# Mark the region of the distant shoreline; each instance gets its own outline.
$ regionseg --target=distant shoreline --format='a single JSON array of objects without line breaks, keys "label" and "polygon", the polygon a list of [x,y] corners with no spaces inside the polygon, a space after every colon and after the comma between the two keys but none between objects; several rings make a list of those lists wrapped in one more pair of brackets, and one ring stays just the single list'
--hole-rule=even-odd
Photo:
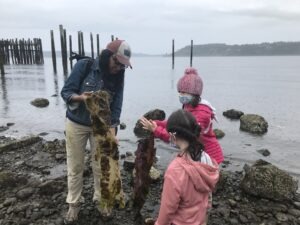
[{"label": "distant shoreline", "polygon": [[[202,57],[213,56],[218,56],[222,57],[229,56],[287,56],[296,56],[300,55],[300,42],[274,42],[270,43],[265,41],[264,43],[252,44],[244,44],[238,45],[236,44],[230,45],[222,43],[197,44],[193,45],[193,57],[197,57],[204,56]],[[182,48],[181,48],[174,52],[175,57],[190,57],[191,53],[191,47],[192,46],[188,45]],[[172,56],[172,53],[170,49],[170,53],[161,54],[157,54],[137,53],[133,53],[133,57],[151,57]],[[51,51],[44,51],[44,56],[51,56]],[[61,55],[60,51],[56,51],[56,55],[59,56]],[[86,55],[92,55],[88,51]]]},{"label": "distant shoreline", "polygon": [[[193,56],[275,56],[300,55],[300,42],[275,42],[273,43],[247,44],[237,45],[218,44],[213,44],[193,45]],[[180,49],[175,52],[175,56],[189,56],[191,53],[191,45],[183,47],[185,48]],[[170,53],[166,55],[171,55]]]},{"label": "distant shoreline", "polygon": [[[282,55],[284,54],[278,55],[193,55],[193,57],[267,57],[272,56],[276,57],[283,56],[300,56],[300,52],[299,54],[290,54]],[[144,58],[151,57],[172,57],[172,55],[168,54],[157,55],[145,54],[133,54],[132,58],[133,57],[146,57]],[[44,57],[50,58],[52,57],[50,51],[44,51]],[[190,55],[175,55],[175,57],[190,57]],[[61,58],[61,54],[60,52],[56,52],[56,56],[57,58]],[[90,53],[87,53],[87,56],[90,56]]]}]

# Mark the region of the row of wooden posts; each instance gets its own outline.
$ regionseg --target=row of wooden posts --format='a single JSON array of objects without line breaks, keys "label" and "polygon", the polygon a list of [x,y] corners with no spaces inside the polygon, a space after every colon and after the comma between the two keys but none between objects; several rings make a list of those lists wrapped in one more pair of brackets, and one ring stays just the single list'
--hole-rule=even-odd
[{"label": "row of wooden posts", "polygon": [[4,65],[15,64],[44,64],[44,60],[42,44],[42,40],[38,38],[34,38],[33,40],[27,39],[29,40],[20,39],[22,40],[14,39],[5,39],[7,40],[1,39],[0,42],[0,71],[1,75],[4,75]]},{"label": "row of wooden posts", "polygon": [[[66,76],[68,73],[68,59],[67,40],[66,28],[65,30],[62,25],[59,25],[60,38],[61,50],[63,72]],[[52,57],[53,67],[54,73],[57,73],[56,52],[55,47],[54,34],[53,30],[50,31],[51,41],[51,47]],[[84,40],[83,32],[82,31],[78,31],[78,54],[82,56],[85,56]],[[99,34],[97,34],[96,37],[96,57],[100,55],[100,41]],[[93,35],[94,34],[90,33],[91,49],[91,58],[95,58],[94,50],[94,46]],[[73,36],[69,35],[69,56],[72,56],[73,50],[72,41],[72,37]],[[73,66],[73,64],[72,59],[70,58],[69,57],[70,65],[71,70]],[[111,38],[112,42],[114,40],[114,36],[112,34]]]},{"label": "row of wooden posts", "polygon": [[[63,71],[65,75],[68,73],[68,68],[67,63],[68,59],[67,48],[67,42],[66,29],[64,29],[62,25],[59,25],[60,35],[61,49],[62,59]],[[50,31],[51,37],[51,47],[52,55],[53,67],[54,73],[57,73],[56,58],[55,46],[54,39],[54,35],[53,30]],[[83,32],[79,31],[78,32],[78,54],[83,56],[85,55],[84,44]],[[175,65],[175,41],[173,38],[172,43],[172,69],[174,69]],[[90,32],[91,50],[91,57],[94,58],[93,34],[91,33]],[[97,56],[101,55],[100,54],[100,47],[99,34],[96,35],[97,51]],[[193,61],[193,40],[191,40],[190,62],[190,66],[192,67]],[[69,54],[71,57],[72,53],[72,37],[73,36],[69,35]],[[72,68],[73,64],[72,65],[72,61],[70,58],[70,68]],[[114,36],[112,34],[111,38],[112,42],[114,40]]]},{"label": "row of wooden posts", "polygon": [[[3,64],[9,64],[9,51],[11,54],[12,62],[16,64],[42,64],[44,63],[42,47],[42,43],[41,39],[34,39],[33,42],[29,40],[27,41],[21,40],[18,42],[16,38],[16,41],[12,40],[10,42],[6,41],[0,41],[0,70],[1,74],[4,74],[4,68]],[[67,40],[66,29],[64,29],[62,25],[59,25],[61,51],[63,71],[64,75],[68,74],[68,63]],[[53,30],[50,31],[51,41],[51,48],[53,67],[54,72],[56,75],[57,71],[56,52],[55,47],[54,34]],[[83,32],[78,31],[78,54],[85,57],[84,39]],[[173,38],[172,43],[172,70],[175,66],[175,41]],[[100,55],[100,44],[99,33],[96,36],[96,57]],[[73,49],[72,42],[72,37],[73,36],[69,35],[69,56],[72,56]],[[90,32],[91,50],[91,57],[94,58],[93,34]],[[193,58],[193,40],[191,40],[190,62],[190,66],[192,66]],[[69,58],[70,67],[72,70],[73,64],[72,59]],[[114,41],[114,36],[111,34],[111,40]],[[1,54],[2,52],[7,54]]]}]

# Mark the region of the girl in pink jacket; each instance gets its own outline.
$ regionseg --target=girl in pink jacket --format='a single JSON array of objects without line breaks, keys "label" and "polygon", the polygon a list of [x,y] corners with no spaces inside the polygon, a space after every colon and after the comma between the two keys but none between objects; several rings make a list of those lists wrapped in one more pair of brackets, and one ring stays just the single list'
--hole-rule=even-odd
[{"label": "girl in pink jacket", "polygon": [[161,204],[159,214],[157,219],[154,225],[200,225],[205,222],[208,205],[209,194],[215,186],[219,178],[218,164],[207,155],[203,150],[203,146],[199,141],[198,137],[201,129],[197,122],[192,114],[184,110],[178,110],[171,114],[166,125],[167,130],[169,133],[171,138],[171,142],[177,146],[180,150],[180,152],[175,159],[171,162],[166,171],[164,177],[163,191],[161,197]]},{"label": "girl in pink jacket", "polygon": [[[179,93],[179,100],[183,105],[183,109],[187,111],[192,113],[201,127],[201,132],[199,136],[200,141],[203,143],[205,152],[212,158],[216,160],[219,165],[224,159],[223,153],[219,143],[213,131],[213,120],[216,119],[215,110],[208,101],[201,98],[203,87],[203,82],[196,69],[192,68],[187,68],[183,76],[179,80],[177,84],[177,89]],[[148,121],[152,124],[145,128],[154,132],[154,136],[161,139],[166,142],[170,142],[170,136],[166,129],[166,125],[167,121]]]}]

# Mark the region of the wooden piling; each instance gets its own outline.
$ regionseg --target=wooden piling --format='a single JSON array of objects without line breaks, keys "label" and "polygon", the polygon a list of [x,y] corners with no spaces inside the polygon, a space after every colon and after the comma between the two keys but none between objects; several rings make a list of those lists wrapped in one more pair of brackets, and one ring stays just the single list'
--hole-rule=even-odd
[{"label": "wooden piling", "polygon": [[71,57],[72,55],[72,37],[73,36],[69,35],[69,52],[70,58],[69,56],[70,66],[71,70],[73,67],[73,62]]},{"label": "wooden piling", "polygon": [[27,64],[25,52],[24,44],[25,40],[23,39],[19,41],[20,45],[20,52],[21,60],[22,64]]},{"label": "wooden piling", "polygon": [[100,42],[99,35],[98,33],[96,37],[98,38],[96,38],[97,40],[97,55],[99,58],[100,54]]},{"label": "wooden piling", "polygon": [[55,46],[54,35],[53,30],[50,31],[51,41],[51,48],[52,58],[53,70],[55,74],[57,73],[56,58]]},{"label": "wooden piling", "polygon": [[173,38],[172,43],[172,69],[174,69],[175,55],[175,42]]},{"label": "wooden piling", "polygon": [[33,43],[29,38],[27,44],[28,51],[29,55],[28,53],[29,60],[29,64],[35,64],[36,62],[35,58],[33,57],[34,53],[34,51],[33,46],[32,48]]},{"label": "wooden piling", "polygon": [[81,55],[82,55],[81,46],[81,37],[80,32],[82,31],[78,31],[78,54]]},{"label": "wooden piling", "polygon": [[10,64],[10,60],[9,47],[9,41],[7,40],[5,41],[4,42],[4,48],[3,50],[4,54],[3,56],[4,64]]},{"label": "wooden piling", "polygon": [[91,32],[90,34],[91,48],[91,56],[94,60],[94,51],[93,40],[93,36]]},{"label": "wooden piling", "polygon": [[15,64],[14,60],[13,51],[13,40],[11,40],[9,44],[10,52],[12,63],[13,64]]},{"label": "wooden piling", "polygon": [[191,45],[190,58],[190,67],[192,67],[193,53],[193,40],[191,40]]},{"label": "wooden piling", "polygon": [[66,43],[66,39],[65,34],[66,36],[66,30],[63,29],[63,25],[59,25],[60,32],[61,48],[62,63],[63,67],[63,71],[64,75],[67,75],[68,72],[67,67],[67,60]]},{"label": "wooden piling", "polygon": [[5,73],[4,68],[4,54],[2,49],[0,47],[0,70],[1,76],[4,76]]},{"label": "wooden piling", "polygon": [[67,65],[67,61],[68,57],[66,56],[68,56],[67,51],[67,33],[65,28],[64,31],[64,51],[66,63]]},{"label": "wooden piling", "polygon": [[43,47],[41,39],[37,39],[38,43],[38,45],[40,48],[39,54],[40,54],[41,59],[41,63],[44,64],[43,48]]},{"label": "wooden piling", "polygon": [[111,35],[111,41],[114,41],[114,35]]},{"label": "wooden piling", "polygon": [[83,32],[81,32],[81,46],[82,54],[80,55],[85,56],[84,43],[84,39]]},{"label": "wooden piling", "polygon": [[19,48],[18,41],[19,40],[15,39],[14,46],[14,55],[16,63],[17,64],[21,64],[20,53]]}]

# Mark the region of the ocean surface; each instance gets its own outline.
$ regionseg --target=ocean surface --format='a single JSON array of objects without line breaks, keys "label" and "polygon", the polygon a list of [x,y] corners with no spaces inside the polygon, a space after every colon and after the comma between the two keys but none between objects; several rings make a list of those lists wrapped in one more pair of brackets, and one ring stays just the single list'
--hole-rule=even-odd
[{"label": "ocean surface", "polygon": [[[225,137],[220,140],[226,159],[232,161],[234,166],[239,166],[245,163],[251,163],[258,159],[262,158],[299,177],[300,170],[300,56],[274,56],[272,57],[197,57],[193,59],[193,64],[198,70],[204,82],[203,98],[209,101],[217,110],[218,123],[214,122],[214,127],[225,131]],[[53,72],[52,62],[51,58],[45,58],[45,65],[5,65],[6,74],[0,79],[0,126],[4,126],[8,123],[15,123],[7,130],[0,133],[0,135],[19,137],[45,132],[49,134],[43,137],[48,140],[64,138],[65,105],[60,96],[60,91],[64,83],[65,77],[62,73],[62,66],[61,59],[57,58],[58,70],[57,76]],[[126,70],[126,76],[123,109],[121,119],[128,127],[124,130],[120,130],[118,134],[120,142],[121,151],[134,151],[136,147],[136,139],[133,133],[133,128],[137,120],[148,111],[156,108],[163,109],[168,115],[173,111],[181,107],[176,90],[176,83],[183,74],[185,68],[189,66],[189,57],[175,57],[175,70],[171,69],[171,58],[163,57],[132,57],[133,69]],[[227,119],[221,114],[225,111],[233,108],[248,113],[261,115],[268,121],[269,127],[268,132],[262,136],[253,135],[239,130],[240,122]],[[161,162],[167,164],[176,151],[164,143],[157,141],[158,154]],[[36,108],[29,103],[36,98],[47,98],[51,104],[45,108]],[[258,149],[267,149],[271,152],[271,156],[265,157],[258,153]]]}]

